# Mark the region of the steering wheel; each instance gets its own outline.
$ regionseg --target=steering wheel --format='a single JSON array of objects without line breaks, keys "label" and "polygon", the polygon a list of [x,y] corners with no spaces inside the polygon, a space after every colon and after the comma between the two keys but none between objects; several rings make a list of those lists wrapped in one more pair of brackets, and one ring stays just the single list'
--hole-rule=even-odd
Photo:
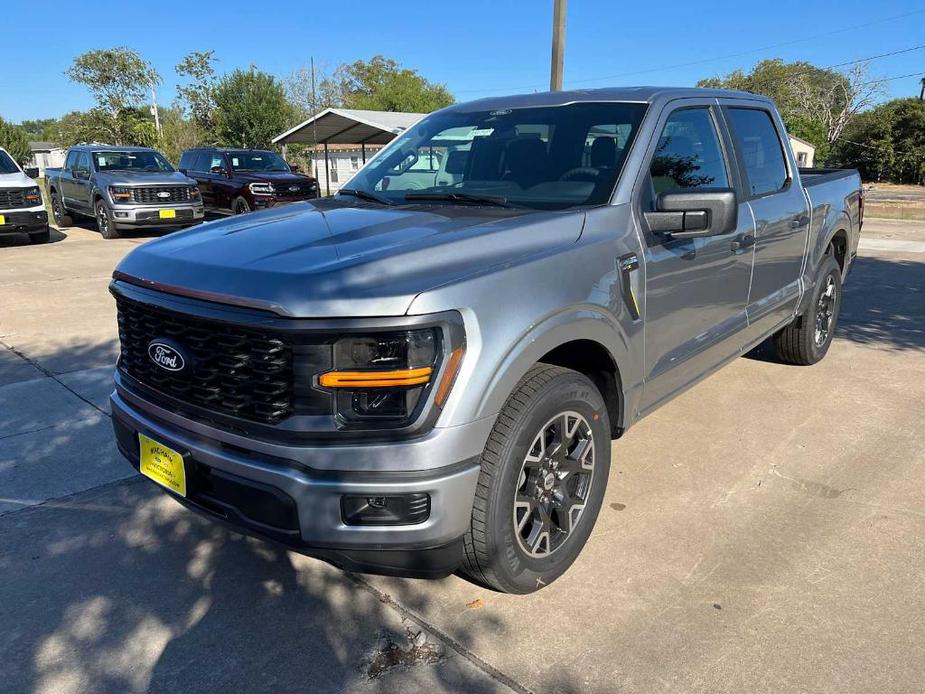
[{"label": "steering wheel", "polygon": [[578,181],[597,182],[600,176],[600,172],[597,168],[589,167],[580,167],[571,169],[563,174],[559,179],[561,181]]}]

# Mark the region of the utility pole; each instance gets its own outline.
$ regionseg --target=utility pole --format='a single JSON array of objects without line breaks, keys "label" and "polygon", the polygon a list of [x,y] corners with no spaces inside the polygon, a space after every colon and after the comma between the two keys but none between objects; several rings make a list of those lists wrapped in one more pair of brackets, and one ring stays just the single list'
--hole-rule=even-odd
[{"label": "utility pole", "polygon": [[558,91],[562,89],[564,56],[566,11],[567,0],[554,0],[552,43],[550,85],[550,91]]},{"label": "utility pole", "polygon": [[920,82],[921,84],[920,94],[919,98],[921,102],[925,96],[925,77],[923,77]]},{"label": "utility pole", "polygon": [[161,132],[161,127],[159,117],[159,112],[157,104],[156,93],[154,86],[153,85],[151,89],[152,95],[152,105],[150,110],[154,118],[155,122],[156,133],[160,138]]}]

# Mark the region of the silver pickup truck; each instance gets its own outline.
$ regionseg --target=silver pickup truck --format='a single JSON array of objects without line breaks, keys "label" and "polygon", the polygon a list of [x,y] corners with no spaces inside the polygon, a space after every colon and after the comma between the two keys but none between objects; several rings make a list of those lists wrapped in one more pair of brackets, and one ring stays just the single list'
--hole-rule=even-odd
[{"label": "silver pickup truck", "polygon": [[163,155],[151,148],[122,146],[80,145],[68,149],[64,168],[46,168],[46,183],[55,223],[60,227],[71,226],[75,215],[94,217],[98,229],[104,238],[118,238],[120,231],[147,227],[182,228],[202,223],[204,216],[203,202],[196,181],[176,171]]},{"label": "silver pickup truck", "polygon": [[[221,221],[148,243],[129,254],[113,274],[121,347],[111,404],[118,447],[133,465],[191,509],[349,569],[437,577],[457,570],[494,589],[524,594],[551,583],[572,564],[593,529],[610,475],[611,441],[665,402],[770,337],[784,362],[809,366],[824,357],[833,339],[845,278],[856,253],[862,220],[861,186],[856,171],[800,171],[773,102],[748,93],[692,89],[631,88],[534,94],[461,103],[430,115],[387,146],[334,197]],[[423,179],[417,162],[427,156],[433,179]]]}]

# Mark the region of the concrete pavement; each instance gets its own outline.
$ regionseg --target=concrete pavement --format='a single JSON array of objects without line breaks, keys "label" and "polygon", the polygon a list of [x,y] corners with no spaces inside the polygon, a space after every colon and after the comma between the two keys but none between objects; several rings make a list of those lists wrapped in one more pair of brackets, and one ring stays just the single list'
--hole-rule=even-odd
[{"label": "concrete pavement", "polygon": [[226,531],[176,505],[134,474],[112,445],[106,400],[116,344],[113,303],[105,288],[113,265],[142,238],[106,242],[89,230],[74,228],[47,247],[0,240],[0,628],[5,685],[11,691],[196,691],[233,690],[396,691],[916,691],[925,675],[925,448],[920,431],[925,404],[925,253],[889,242],[925,242],[925,233],[906,225],[868,220],[863,251],[846,289],[839,335],[824,363],[808,369],[778,365],[762,349],[736,362],[649,417],[616,443],[605,507],[582,557],[562,579],[532,597],[493,594],[456,577],[434,582],[347,575],[321,563]]}]

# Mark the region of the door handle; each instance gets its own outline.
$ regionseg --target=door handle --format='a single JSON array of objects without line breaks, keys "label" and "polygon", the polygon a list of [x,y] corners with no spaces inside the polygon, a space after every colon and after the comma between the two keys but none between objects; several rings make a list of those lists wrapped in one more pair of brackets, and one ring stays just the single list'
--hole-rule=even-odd
[{"label": "door handle", "polygon": [[751,247],[755,244],[755,237],[751,234],[744,234],[731,242],[731,249],[733,252]]},{"label": "door handle", "polygon": [[791,228],[798,228],[808,223],[808,219],[804,214],[799,216],[795,217],[791,220]]}]

